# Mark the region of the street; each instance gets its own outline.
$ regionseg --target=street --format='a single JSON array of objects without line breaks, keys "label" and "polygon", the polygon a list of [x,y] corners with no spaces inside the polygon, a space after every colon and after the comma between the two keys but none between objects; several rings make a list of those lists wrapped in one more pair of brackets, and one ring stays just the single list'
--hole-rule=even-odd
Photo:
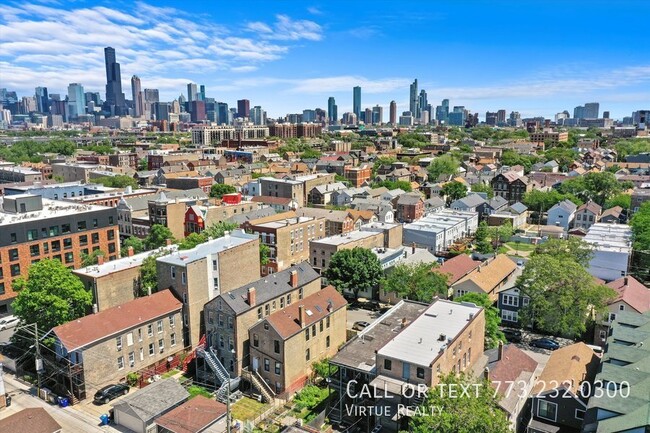
[{"label": "street", "polygon": [[52,405],[30,394],[31,387],[18,381],[12,375],[4,373],[3,377],[7,392],[11,397],[11,406],[0,410],[0,418],[6,417],[26,408],[42,407],[61,425],[63,432],[119,432],[124,430],[119,430],[111,426],[99,426],[99,417],[94,417],[74,407],[70,407],[62,408],[58,406]]}]

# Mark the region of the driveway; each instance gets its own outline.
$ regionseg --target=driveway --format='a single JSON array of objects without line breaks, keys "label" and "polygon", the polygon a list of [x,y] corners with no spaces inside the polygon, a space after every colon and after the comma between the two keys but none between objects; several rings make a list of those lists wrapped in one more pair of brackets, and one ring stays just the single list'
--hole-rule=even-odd
[{"label": "driveway", "polygon": [[360,321],[365,321],[371,323],[375,320],[380,316],[379,312],[372,311],[358,308],[349,308],[347,312],[347,328],[351,330],[355,322]]},{"label": "driveway", "polygon": [[[120,396],[112,400],[107,404],[95,404],[93,401],[92,394],[87,398],[81,402],[76,405],[72,406],[73,409],[77,410],[93,417],[97,419],[104,414],[108,414],[113,405],[114,405],[126,396]],[[129,390],[129,394],[134,392],[139,388],[132,388]]]}]

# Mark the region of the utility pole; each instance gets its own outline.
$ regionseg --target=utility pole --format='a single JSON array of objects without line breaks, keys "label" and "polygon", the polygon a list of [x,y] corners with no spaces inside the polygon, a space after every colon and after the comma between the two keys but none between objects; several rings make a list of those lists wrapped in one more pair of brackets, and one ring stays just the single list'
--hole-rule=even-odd
[{"label": "utility pole", "polygon": [[37,393],[37,397],[40,397],[41,384],[41,380],[42,362],[40,350],[40,345],[38,333],[38,327],[37,323],[34,323],[35,345],[36,355],[35,364],[37,375],[38,384]]},{"label": "utility pole", "polygon": [[227,405],[226,420],[227,426],[226,433],[230,433],[231,431],[231,423],[230,402],[230,374],[228,374],[227,383],[227,390],[226,394],[227,398],[226,407]]}]

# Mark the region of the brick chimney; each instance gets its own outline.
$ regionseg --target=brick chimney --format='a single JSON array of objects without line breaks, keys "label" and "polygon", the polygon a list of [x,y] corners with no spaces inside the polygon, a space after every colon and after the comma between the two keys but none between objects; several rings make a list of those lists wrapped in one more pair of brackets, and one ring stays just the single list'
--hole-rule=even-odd
[{"label": "brick chimney", "polygon": [[411,253],[414,254],[416,253],[416,244],[414,241],[412,244],[412,249]]},{"label": "brick chimney", "polygon": [[97,258],[97,264],[99,265],[103,265],[104,263],[104,256],[102,255],[98,255]]},{"label": "brick chimney", "polygon": [[172,245],[172,240],[170,239],[166,239],[166,246],[168,246]]},{"label": "brick chimney", "polygon": [[624,279],[624,286],[628,286],[628,276],[625,276]]},{"label": "brick chimney", "polygon": [[306,324],[305,309],[304,305],[301,305],[297,308],[299,308],[298,317],[299,325],[302,327],[300,328],[304,328]]},{"label": "brick chimney", "polygon": [[254,306],[256,302],[256,289],[253,287],[249,287],[247,293],[247,301],[249,305],[250,306]]},{"label": "brick chimney", "polygon": [[488,367],[485,367],[484,371],[484,375],[483,373],[485,379],[489,381],[490,371]]},{"label": "brick chimney", "polygon": [[499,341],[498,348],[498,356],[497,360],[500,361],[503,359],[504,346],[502,341]]},{"label": "brick chimney", "polygon": [[129,246],[127,250],[128,257],[130,257],[134,255],[134,248],[131,246]]},{"label": "brick chimney", "polygon": [[291,287],[296,288],[298,288],[298,276],[297,271],[293,270],[290,274],[290,283]]}]

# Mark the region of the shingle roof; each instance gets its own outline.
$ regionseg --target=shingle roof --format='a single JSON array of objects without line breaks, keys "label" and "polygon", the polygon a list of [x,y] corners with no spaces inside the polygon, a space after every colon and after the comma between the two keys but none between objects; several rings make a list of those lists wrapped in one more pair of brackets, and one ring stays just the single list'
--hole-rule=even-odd
[{"label": "shingle roof", "polygon": [[587,210],[596,215],[600,214],[602,210],[602,207],[596,203],[592,201],[590,201],[582,205],[577,209],[578,211]]},{"label": "shingle roof", "polygon": [[[301,331],[312,324],[317,322],[333,312],[347,305],[347,301],[343,297],[334,287],[330,285],[315,293],[272,314],[265,319],[278,333],[282,338],[286,339]],[[299,323],[299,306],[304,306],[306,323],[303,327]]]},{"label": "shingle roof", "polygon": [[559,386],[565,385],[566,389],[576,395],[582,382],[586,380],[591,381],[595,375],[599,363],[599,359],[591,348],[588,347],[585,343],[579,342],[554,351],[551,355],[531,394],[538,394],[555,389]]},{"label": "shingle roof", "polygon": [[477,194],[470,194],[465,197],[459,199],[452,203],[450,207],[453,208],[461,207],[470,208],[474,208],[484,203],[485,203],[485,199]]},{"label": "shingle roof", "polygon": [[171,378],[155,382],[125,397],[120,401],[113,405],[114,409],[127,412],[147,422],[158,416],[187,399],[190,395],[187,390],[174,379]]},{"label": "shingle roof", "polygon": [[469,255],[461,254],[451,259],[447,260],[439,267],[434,267],[431,271],[448,275],[448,285],[452,285],[460,279],[478,267],[482,263],[479,261],[475,261]]},{"label": "shingle roof", "polygon": [[0,420],[0,431],[9,433],[14,432],[45,433],[52,433],[61,431],[62,427],[52,418],[44,408],[27,408],[8,416]]},{"label": "shingle roof", "polygon": [[261,209],[252,210],[252,211],[234,215],[227,219],[226,221],[235,223],[239,225],[243,224],[245,222],[253,220],[271,216],[276,213],[275,209],[271,207],[265,207]]},{"label": "shingle roof", "polygon": [[610,304],[614,302],[623,301],[640,313],[644,313],[650,310],[650,288],[648,288],[631,276],[623,277],[606,284],[606,285],[615,290],[618,294],[616,298]]},{"label": "shingle roof", "polygon": [[493,259],[482,265],[468,275],[459,280],[456,284],[460,284],[465,282],[470,281],[487,293],[491,292],[506,277],[517,269],[516,264],[504,254],[500,254]]},{"label": "shingle roof", "polygon": [[[227,293],[220,295],[217,299],[221,298],[225,302],[233,309],[236,314],[240,314],[251,309],[259,306],[269,300],[277,297],[294,289],[290,286],[290,273],[295,270],[298,277],[298,286],[300,287],[320,278],[320,275],[312,268],[308,262],[303,262],[282,271],[272,274]],[[254,287],[256,291],[256,304],[252,306],[248,304],[247,300],[248,288]]]},{"label": "shingle roof", "polygon": [[515,212],[515,213],[520,214],[528,210],[527,206],[520,202],[517,202],[509,206],[509,209]]},{"label": "shingle roof", "polygon": [[397,199],[397,204],[400,205],[414,205],[424,200],[423,199],[421,195],[422,194],[416,193],[407,193],[400,195]]},{"label": "shingle roof", "polygon": [[615,206],[611,208],[604,211],[601,216],[601,220],[609,216],[611,216],[615,218],[619,218],[623,210],[623,208],[619,206]]},{"label": "shingle roof", "polygon": [[576,211],[577,207],[574,203],[567,199],[564,200],[554,205],[549,211],[554,210],[552,209],[560,208],[564,210],[569,213],[572,213]]},{"label": "shingle roof", "polygon": [[154,423],[170,432],[177,433],[199,433],[225,415],[227,411],[226,405],[222,403],[203,396],[199,395],[177,407],[157,419]]},{"label": "shingle roof", "polygon": [[149,296],[138,298],[118,306],[101,311],[55,327],[53,331],[69,352],[89,345],[103,339],[180,310],[183,303],[176,299],[170,290],[163,290]]}]

